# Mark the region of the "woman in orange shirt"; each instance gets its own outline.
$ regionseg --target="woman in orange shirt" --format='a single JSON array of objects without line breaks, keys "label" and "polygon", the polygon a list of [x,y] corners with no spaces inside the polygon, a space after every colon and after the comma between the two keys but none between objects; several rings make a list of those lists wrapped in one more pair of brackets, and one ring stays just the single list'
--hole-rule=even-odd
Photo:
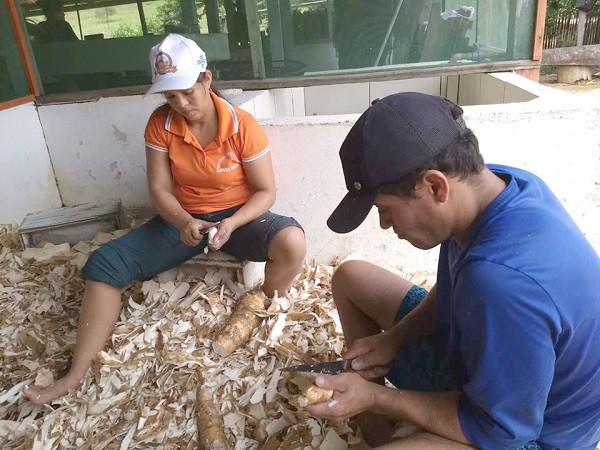
[{"label": "woman in orange shirt", "polygon": [[[269,211],[275,200],[275,183],[267,137],[250,114],[231,105],[211,89],[212,75],[207,69],[205,54],[195,42],[172,33],[150,51],[150,62],[153,70],[152,85],[147,94],[162,92],[168,103],[154,111],[147,124],[145,135],[149,192],[158,215],[142,226],[120,238],[104,245],[91,255],[81,274],[87,281],[79,320],[78,339],[69,373],[48,388],[24,387],[24,394],[34,403],[41,404],[49,402],[79,385],[98,351],[102,350],[116,323],[121,307],[121,289],[132,281],[146,279],[175,266],[202,252],[208,244],[210,250],[220,249],[241,259],[266,262],[263,289],[267,296],[287,292],[295,276],[300,272],[306,249],[303,229],[295,219],[275,214]],[[211,245],[207,243],[206,231],[214,225],[217,230]]]}]

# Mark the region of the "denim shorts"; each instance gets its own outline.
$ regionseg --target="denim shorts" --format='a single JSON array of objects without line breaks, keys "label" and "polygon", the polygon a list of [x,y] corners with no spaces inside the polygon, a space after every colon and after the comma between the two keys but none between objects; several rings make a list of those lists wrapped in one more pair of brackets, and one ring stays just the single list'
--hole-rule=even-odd
[{"label": "denim shorts", "polygon": [[[395,386],[400,389],[431,392],[440,391],[459,390],[460,388],[454,380],[449,371],[442,365],[441,360],[437,355],[435,342],[439,337],[435,336],[427,336],[416,342],[401,348],[395,358],[393,368],[386,378]],[[398,322],[417,306],[427,295],[428,291],[414,284],[405,296],[396,314],[394,323]],[[536,442],[531,442],[515,450],[542,450],[541,446]]]},{"label": "denim shorts", "polygon": [[[195,247],[180,244],[180,231],[157,215],[145,224],[121,237],[103,245],[93,253],[82,270],[82,275],[85,280],[100,281],[118,287],[123,287],[135,280],[146,280],[159,273],[174,267],[203,252],[207,244],[207,236]],[[299,223],[293,218],[275,214],[269,211],[234,231],[221,250],[242,260],[267,261],[269,245],[277,233],[287,227],[294,226],[302,229]],[[218,222],[234,214],[241,206],[206,214],[193,215],[196,218],[210,222]]]}]

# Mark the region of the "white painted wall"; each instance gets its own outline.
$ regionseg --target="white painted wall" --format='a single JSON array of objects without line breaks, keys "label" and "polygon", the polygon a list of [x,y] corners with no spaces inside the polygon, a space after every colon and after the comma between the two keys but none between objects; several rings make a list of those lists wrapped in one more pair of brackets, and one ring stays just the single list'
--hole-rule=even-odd
[{"label": "white painted wall", "polygon": [[65,206],[100,201],[110,198],[121,198],[124,205],[149,205],[146,187],[145,151],[143,135],[146,123],[153,110],[165,101],[159,95],[146,97],[138,96],[111,98],[102,98],[96,101],[69,104],[47,105],[38,108],[47,143],[54,165],[57,183]]},{"label": "white painted wall", "polygon": [[[358,115],[339,117],[323,117],[267,120],[262,123],[271,141],[279,191],[275,210],[294,215],[306,229],[309,246],[309,256],[325,261],[357,252],[374,262],[399,271],[409,273],[419,270],[435,271],[437,250],[426,252],[415,249],[405,242],[399,242],[393,233],[379,229],[376,213],[372,212],[362,226],[348,235],[337,235],[326,228],[325,221],[346,192],[342,171],[337,152],[348,130]],[[555,104],[551,107],[537,101],[525,104],[476,106],[464,108],[466,121],[479,137],[481,149],[486,162],[512,165],[529,170],[541,176],[564,204],[596,249],[600,250],[600,135],[597,131],[600,126],[600,105],[582,105],[569,97],[561,104]]]},{"label": "white painted wall", "polygon": [[5,110],[0,111],[0,131],[3,136],[3,144],[0,150],[0,166],[1,170],[0,183],[0,223],[11,223],[15,221],[21,221],[28,212],[53,208],[61,206],[61,202],[39,118],[34,104],[32,103]]},{"label": "white painted wall", "polygon": [[277,89],[269,91],[251,91],[232,94],[234,103],[243,107],[258,118],[283,117],[293,116],[336,115],[363,112],[375,99],[399,92],[418,92],[434,95],[442,95],[453,101],[465,106],[527,102],[540,97],[551,99],[563,96],[562,92],[546,87],[513,73],[507,72],[491,74],[472,74],[397,80],[329,85],[319,85],[297,88]]},{"label": "white painted wall", "polygon": [[[537,99],[527,103],[465,107],[466,122],[478,133],[485,161],[515,165],[534,171],[544,178],[573,215],[596,248],[600,249],[600,145],[600,105],[583,105],[580,98],[566,94]],[[436,251],[423,252],[397,240],[393,234],[380,230],[374,213],[358,230],[346,235],[336,235],[327,229],[325,221],[345,193],[344,181],[338,157],[339,146],[357,116],[325,116],[266,119],[260,121],[271,141],[279,196],[274,210],[297,218],[306,229],[310,256],[324,262],[356,252],[375,262],[398,271],[435,270]],[[146,121],[152,110],[163,101],[159,96],[145,98],[136,96],[104,99],[94,102],[46,106],[40,106],[39,112],[60,190],[66,206],[113,197],[121,198],[127,207],[149,205],[146,186],[143,133]],[[3,153],[3,165],[13,164],[1,183],[3,193],[8,189],[22,201],[26,196],[40,196],[42,187],[47,191],[49,169],[48,160],[40,168],[43,140],[39,126],[31,131],[30,126],[35,123],[35,109],[30,106],[11,112],[8,124],[0,112],[0,127],[12,130],[22,122],[21,136],[27,135],[27,144],[11,146],[11,154]],[[12,155],[20,152],[26,155],[35,150],[38,156],[33,163],[33,173],[45,172],[43,177],[28,175],[32,170],[25,156],[16,163]],[[42,208],[20,205],[15,201],[1,210],[15,215],[24,208],[31,210]],[[256,98],[248,98],[244,107],[257,109]],[[58,194],[54,196],[48,207],[57,206]],[[271,99],[275,105],[278,93],[269,93]],[[41,179],[45,181],[40,186],[31,183]]]}]

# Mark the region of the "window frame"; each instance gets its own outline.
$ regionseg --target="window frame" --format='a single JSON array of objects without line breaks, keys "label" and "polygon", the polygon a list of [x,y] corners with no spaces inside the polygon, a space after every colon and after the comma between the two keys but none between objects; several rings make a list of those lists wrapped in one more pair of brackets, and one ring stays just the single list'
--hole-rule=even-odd
[{"label": "window frame", "polygon": [[7,8],[9,18],[12,26],[15,39],[19,52],[21,61],[29,88],[30,94],[28,95],[1,102],[0,103],[0,111],[32,102],[40,95],[40,90],[36,80],[35,71],[30,57],[18,10],[15,1],[11,0],[3,0]]},{"label": "window frame", "polygon": [[[353,71],[335,76],[327,75],[304,77],[297,77],[230,80],[216,81],[216,85],[222,89],[233,88],[248,90],[300,87],[316,85],[327,85],[341,83],[352,83],[370,81],[383,81],[393,79],[405,79],[444,75],[459,75],[469,73],[482,73],[512,70],[517,71],[534,71],[539,73],[543,48],[543,39],[545,28],[545,17],[547,6],[547,0],[537,0],[534,16],[534,23],[531,59],[502,61],[495,62],[435,67],[424,67],[417,69],[384,69],[371,72]],[[51,104],[61,102],[92,100],[103,97],[141,95],[150,87],[146,85],[128,86],[89,91],[49,94],[40,93],[35,69],[30,58],[30,52],[25,39],[26,34],[23,30],[16,5],[10,0],[5,0],[15,33],[25,71],[32,94],[6,102],[0,102],[0,110],[34,100],[36,104]]]}]

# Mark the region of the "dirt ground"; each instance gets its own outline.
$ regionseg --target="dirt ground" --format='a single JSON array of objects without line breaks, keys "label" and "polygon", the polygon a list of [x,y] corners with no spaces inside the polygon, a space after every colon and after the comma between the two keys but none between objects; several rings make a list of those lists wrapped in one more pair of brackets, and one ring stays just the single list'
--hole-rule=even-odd
[{"label": "dirt ground", "polygon": [[557,74],[551,74],[541,75],[540,80],[540,84],[553,88],[578,95],[585,95],[597,99],[600,103],[600,66],[596,66],[594,72],[593,80],[583,81],[583,80],[573,84],[557,83]]}]

